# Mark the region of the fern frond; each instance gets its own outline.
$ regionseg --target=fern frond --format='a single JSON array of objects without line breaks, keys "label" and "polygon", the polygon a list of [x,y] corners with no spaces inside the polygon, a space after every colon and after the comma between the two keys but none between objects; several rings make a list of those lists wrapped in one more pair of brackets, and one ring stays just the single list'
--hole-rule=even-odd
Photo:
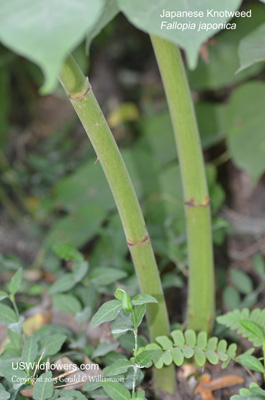
[{"label": "fern frond", "polygon": [[245,338],[246,338],[253,343],[255,347],[262,347],[262,339],[258,338],[255,334],[251,332],[241,325],[240,321],[250,321],[255,323],[263,327],[265,326],[265,309],[261,310],[262,309],[255,309],[251,311],[251,313],[249,309],[244,308],[243,310],[236,310],[228,313],[223,316],[217,317],[217,321],[221,324],[235,331],[240,335]]},{"label": "fern frond", "polygon": [[217,337],[212,337],[208,339],[206,332],[201,332],[197,334],[192,330],[188,330],[184,332],[180,330],[174,330],[171,334],[173,341],[166,336],[160,336],[156,338],[156,343],[149,344],[144,348],[147,350],[157,350],[153,358],[153,362],[156,368],[161,368],[165,365],[167,366],[174,362],[177,366],[181,366],[184,362],[184,359],[189,359],[193,357],[198,365],[202,367],[208,361],[212,364],[216,364],[220,361],[223,361],[222,368],[225,368],[236,355],[236,351],[237,347],[235,343],[228,346],[227,342],[223,339],[219,341]]}]

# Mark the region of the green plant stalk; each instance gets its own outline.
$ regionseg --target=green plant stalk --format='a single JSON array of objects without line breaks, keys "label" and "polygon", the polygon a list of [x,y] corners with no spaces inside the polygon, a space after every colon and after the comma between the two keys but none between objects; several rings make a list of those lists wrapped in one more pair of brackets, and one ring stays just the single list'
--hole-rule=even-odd
[{"label": "green plant stalk", "polygon": [[[169,324],[167,310],[157,266],[149,236],[145,224],[139,203],[125,165],[116,143],[94,95],[88,80],[84,76],[72,57],[69,57],[65,62],[62,68],[59,78],[94,148],[106,176],[117,206],[123,226],[127,242],[135,268],[141,292],[152,295],[158,300],[158,304],[147,304],[147,319],[151,341],[154,341],[157,336],[169,334]],[[155,385],[157,389],[162,389],[172,394],[175,389],[175,380],[174,367],[172,366],[161,370],[155,370]]]},{"label": "green plant stalk", "polygon": [[205,330],[209,332],[213,324],[215,306],[214,293],[214,274],[212,240],[210,206],[203,157],[197,125],[189,87],[180,51],[174,44],[153,35],[151,38],[162,78],[170,111],[177,146],[178,156],[181,172],[185,204],[189,263],[188,327],[197,331]]}]

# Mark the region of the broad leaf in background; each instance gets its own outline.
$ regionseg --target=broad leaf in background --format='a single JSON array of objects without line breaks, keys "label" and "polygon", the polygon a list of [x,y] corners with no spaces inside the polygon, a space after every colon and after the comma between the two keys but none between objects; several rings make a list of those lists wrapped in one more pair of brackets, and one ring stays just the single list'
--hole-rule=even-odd
[{"label": "broad leaf in background", "polygon": [[50,371],[41,375],[36,381],[36,382],[33,387],[33,398],[36,400],[45,400],[50,398],[53,394],[54,390],[53,387],[52,374]]},{"label": "broad leaf in background", "polygon": [[100,16],[103,5],[103,0],[52,0],[48,1],[36,0],[0,0],[0,40],[6,46],[19,54],[28,58],[40,66],[45,76],[45,84],[43,88],[43,93],[47,93],[51,91],[55,88],[59,71],[63,62],[67,55],[76,45],[80,43],[90,27],[94,25]]},{"label": "broad leaf in background", "polygon": [[240,43],[238,51],[240,62],[240,67],[238,71],[239,72],[247,68],[256,63],[260,62],[265,61],[265,23],[259,27],[253,32],[246,36]]},{"label": "broad leaf in background", "polygon": [[[204,42],[218,31],[218,29],[200,30],[198,32],[199,23],[214,24],[226,23],[231,18],[223,17],[207,17],[207,10],[222,11],[234,11],[238,9],[242,0],[215,0],[214,5],[212,0],[177,0],[159,0],[155,2],[152,0],[117,0],[121,10],[134,25],[144,31],[161,37],[175,43],[184,49],[187,55],[188,63],[190,68],[195,69],[197,62],[199,49]],[[172,19],[159,16],[163,14],[163,10],[190,11],[203,11],[205,15],[201,18],[189,17],[178,18]],[[176,22],[184,24],[188,24],[192,23],[196,24],[196,29],[179,30],[175,29],[161,29],[161,21],[168,23]]]},{"label": "broad leaf in background", "polygon": [[103,381],[102,386],[104,390],[111,399],[116,400],[127,400],[131,399],[131,396],[129,391],[121,384],[117,382],[104,382]]},{"label": "broad leaf in background", "polygon": [[241,82],[252,76],[253,76],[263,69],[263,65],[259,63],[237,74],[236,73],[240,66],[238,55],[238,49],[240,41],[247,35],[256,30],[258,26],[264,23],[265,17],[265,9],[264,5],[257,3],[253,4],[249,3],[242,9],[246,11],[251,9],[252,13],[251,18],[236,18],[235,21],[237,25],[236,31],[224,30],[218,34],[214,40],[208,44],[207,43],[206,53],[208,61],[200,59],[196,70],[192,71],[188,71],[189,80],[192,88],[200,90],[204,89],[221,89],[230,85]]},{"label": "broad leaf in background", "polygon": [[53,302],[56,307],[62,311],[66,313],[75,315],[76,314],[80,312],[81,312],[82,308],[81,304],[77,298],[71,295],[69,295],[57,294],[53,296]]},{"label": "broad leaf in background", "polygon": [[228,146],[231,155],[233,160],[238,167],[249,172],[251,175],[255,184],[265,170],[265,166],[264,162],[265,156],[265,138],[264,134],[265,116],[264,110],[265,94],[265,83],[251,82],[240,87],[233,93],[229,107],[229,114]]},{"label": "broad leaf in background", "polygon": [[62,241],[63,242],[68,242],[72,243],[76,247],[81,247],[85,243],[97,233],[103,220],[104,220],[105,215],[101,207],[97,206],[86,205],[82,205],[74,212],[68,216],[61,219],[53,226],[45,240],[44,247],[50,248],[54,243]]},{"label": "broad leaf in background", "polygon": [[99,18],[98,19],[95,24],[89,28],[86,38],[87,42],[86,44],[88,49],[92,41],[101,31],[114,17],[118,14],[119,10],[116,3],[116,0],[106,0],[104,5]]}]

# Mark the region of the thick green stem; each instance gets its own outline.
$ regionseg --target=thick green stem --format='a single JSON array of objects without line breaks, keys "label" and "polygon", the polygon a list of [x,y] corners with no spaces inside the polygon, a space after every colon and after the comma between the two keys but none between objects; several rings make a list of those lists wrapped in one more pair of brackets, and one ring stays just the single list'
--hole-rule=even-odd
[{"label": "thick green stem", "polygon": [[[109,184],[117,206],[123,226],[128,246],[131,254],[142,293],[146,293],[153,296],[158,300],[158,304],[147,304],[147,319],[151,342],[158,336],[169,334],[169,321],[162,288],[156,262],[150,240],[145,224],[139,203],[125,165],[116,143],[94,95],[91,87],[88,81],[84,76],[75,62],[72,57],[69,57],[64,64],[59,78],[96,152]],[[175,386],[174,368],[172,366],[164,369],[155,371],[155,384],[157,388],[160,388],[170,393],[174,392]]]},{"label": "thick green stem", "polygon": [[202,152],[194,110],[189,87],[180,51],[174,44],[160,38],[153,36],[152,41],[163,82],[168,102],[175,135],[182,178],[186,215],[189,262],[189,296],[188,300],[189,314],[188,326],[192,329],[210,331],[213,322],[215,305],[214,296],[214,274],[210,206]]}]

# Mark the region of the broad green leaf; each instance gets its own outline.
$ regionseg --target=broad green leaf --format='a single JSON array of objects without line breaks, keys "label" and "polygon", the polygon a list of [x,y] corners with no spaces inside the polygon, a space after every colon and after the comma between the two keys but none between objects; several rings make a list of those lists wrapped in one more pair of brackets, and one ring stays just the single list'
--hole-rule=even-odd
[{"label": "broad green leaf", "polygon": [[261,63],[253,65],[253,66],[237,74],[236,73],[239,67],[238,47],[241,40],[260,25],[264,23],[265,17],[265,8],[263,5],[254,2],[246,3],[244,8],[244,1],[242,10],[249,11],[251,8],[252,14],[251,18],[236,18],[236,22],[237,26],[236,30],[224,30],[218,34],[217,40],[207,44],[208,63],[201,58],[195,71],[188,71],[189,80],[192,88],[199,90],[216,90],[231,86],[241,82],[252,76],[254,76],[261,71],[263,67]]},{"label": "broad green leaf", "polygon": [[98,268],[97,268],[92,272],[89,275],[90,280],[96,285],[99,286],[103,286],[108,285],[126,277],[128,275],[125,271],[113,268],[109,268],[102,267]]},{"label": "broad green leaf", "polygon": [[81,281],[86,274],[88,270],[88,263],[86,262],[78,262],[74,264],[72,273],[68,273],[64,275],[60,278],[54,283],[53,283],[49,289],[49,293],[52,294],[60,293],[61,292],[65,292],[71,289],[80,281]]},{"label": "broad green leaf", "polygon": [[37,379],[35,384],[33,386],[33,398],[36,400],[44,400],[48,399],[52,397],[54,391],[53,386],[52,374],[50,371],[43,374]]},{"label": "broad green leaf", "polygon": [[121,384],[117,382],[102,382],[102,386],[104,390],[107,394],[112,400],[127,400],[131,399],[131,396],[129,391]]},{"label": "broad green leaf", "polygon": [[91,327],[95,327],[105,322],[112,321],[117,317],[121,309],[122,309],[121,304],[119,300],[112,300],[103,304],[96,313],[93,317],[91,321]]},{"label": "broad green leaf", "polygon": [[49,289],[49,292],[50,294],[54,294],[67,291],[71,289],[75,286],[75,282],[73,278],[73,274],[69,273],[64,275],[55,282],[52,285]]},{"label": "broad green leaf", "polygon": [[87,274],[88,268],[88,262],[84,261],[80,262],[76,262],[74,263],[72,273],[74,282],[77,283],[81,281],[85,276]]},{"label": "broad green leaf", "polygon": [[40,344],[39,346],[41,350],[40,353],[42,353],[45,349],[44,357],[51,356],[59,352],[62,346],[66,339],[66,336],[62,334],[58,333],[52,335],[46,336],[40,340]]},{"label": "broad green leaf", "polygon": [[86,44],[88,49],[89,48],[92,41],[101,31],[114,17],[118,14],[119,10],[116,3],[116,0],[109,0],[105,2],[102,10],[100,16],[95,24],[89,28],[86,38],[87,42]]},{"label": "broad green leaf", "polygon": [[[154,7],[153,0],[136,0],[132,2],[131,0],[117,0],[121,10],[134,25],[144,31],[155,35],[175,43],[184,49],[187,55],[189,67],[193,69],[196,67],[199,49],[203,43],[222,28],[213,29],[213,24],[222,24],[227,22],[232,17],[214,17],[208,14],[208,10],[219,11],[227,10],[228,12],[237,10],[241,3],[241,0],[215,0],[214,4],[211,0],[190,1],[179,0],[177,6],[174,0],[157,0]],[[165,10],[184,12],[185,11],[196,11],[204,14],[199,18],[194,16],[172,17],[163,16]],[[187,24],[185,29],[169,29],[168,24],[175,23]],[[204,24],[208,24],[208,30],[204,29],[199,29],[200,23]]]},{"label": "broad green leaf", "polygon": [[252,321],[244,320],[243,320],[239,322],[241,323],[240,324],[246,329],[250,332],[252,333],[260,339],[263,340],[265,339],[265,335],[264,331],[262,327],[256,323]]},{"label": "broad green leaf", "polygon": [[218,355],[214,352],[216,351],[208,350],[205,353],[206,358],[207,358],[210,363],[215,365],[216,364],[220,361],[219,360]]},{"label": "broad green leaf", "polygon": [[232,268],[231,268],[229,272],[233,283],[240,293],[246,294],[250,294],[253,290],[253,284],[251,278],[245,273],[239,270]]},{"label": "broad green leaf", "polygon": [[81,42],[89,28],[95,24],[100,15],[103,5],[103,0],[51,0],[44,2],[41,0],[9,0],[8,2],[1,0],[0,5],[0,39],[5,46],[36,63],[42,70],[45,76],[45,85],[43,88],[43,93],[47,93],[51,91],[55,88],[57,81],[57,76],[64,60],[71,51]]},{"label": "broad green leaf", "polygon": [[99,379],[97,381],[96,377],[97,378],[96,376],[93,381],[93,378],[83,386],[82,390],[86,391],[91,392],[101,387],[101,383]]},{"label": "broad green leaf", "polygon": [[233,94],[229,106],[229,122],[228,139],[227,137],[229,151],[236,166],[250,173],[255,184],[265,170],[264,158],[265,156],[265,138],[264,133],[265,115],[263,107],[263,103],[265,100],[265,84],[260,82],[251,82],[239,87]]},{"label": "broad green leaf", "polygon": [[25,319],[23,316],[20,316],[18,321],[13,323],[10,323],[8,326],[8,330],[13,332],[19,335],[22,333],[23,324]]},{"label": "broad green leaf", "polygon": [[261,62],[265,62],[265,23],[264,25],[259,26],[256,30],[252,32],[243,39],[241,40],[238,51],[240,62],[240,67],[238,71],[239,72],[249,67],[255,63]]},{"label": "broad green leaf", "polygon": [[7,366],[5,367],[0,367],[0,376],[2,376],[9,382],[13,385],[15,380],[16,384],[17,383],[21,382],[21,385],[27,382],[28,377],[25,371],[18,368],[19,369],[15,370],[11,367],[13,366]]},{"label": "broad green leaf", "polygon": [[17,321],[17,317],[14,311],[9,307],[3,304],[0,304],[0,321],[7,325],[11,323],[16,323]]},{"label": "broad green leaf", "polygon": [[82,308],[81,304],[77,298],[71,295],[70,295],[57,294],[53,296],[53,302],[56,307],[62,311],[66,313],[75,315],[76,314],[81,312]]},{"label": "broad green leaf", "polygon": [[80,391],[72,389],[68,389],[66,393],[67,393],[67,397],[71,396],[73,398],[79,400],[87,400],[87,399]]},{"label": "broad green leaf", "polygon": [[8,297],[8,294],[5,292],[4,291],[0,291],[0,301]]},{"label": "broad green leaf", "polygon": [[0,400],[8,400],[10,397],[11,396],[9,392],[7,392],[2,384],[0,384]]},{"label": "broad green leaf", "polygon": [[264,367],[260,361],[255,357],[248,354],[243,354],[239,356],[238,355],[237,360],[241,363],[245,366],[245,367],[258,372],[264,373]]},{"label": "broad green leaf", "polygon": [[140,305],[150,303],[158,303],[157,299],[150,295],[146,294],[140,294],[135,296],[134,296],[132,300],[134,306],[135,305]]},{"label": "broad green leaf", "polygon": [[26,370],[29,371],[32,367],[33,369],[33,364],[37,356],[38,352],[38,346],[36,340],[33,336],[30,336],[26,341],[22,351],[22,362],[24,362],[26,366]]},{"label": "broad green leaf", "polygon": [[115,361],[111,366],[105,368],[104,371],[104,375],[107,376],[113,376],[126,373],[129,368],[133,367],[132,363],[129,360],[123,359]]},{"label": "broad green leaf", "polygon": [[8,285],[8,289],[11,295],[15,295],[15,293],[19,290],[22,280],[22,272],[23,272],[22,268],[19,268],[15,274],[13,276],[9,284]]},{"label": "broad green leaf", "polygon": [[57,255],[61,258],[65,260],[70,260],[82,262],[83,260],[83,255],[70,243],[60,242],[62,243],[56,243],[53,247],[53,249]]},{"label": "broad green leaf", "polygon": [[86,306],[86,307],[75,315],[74,319],[78,322],[83,323],[81,322],[86,322],[90,319],[92,312],[92,308],[90,306]]},{"label": "broad green leaf", "polygon": [[146,306],[145,304],[141,304],[143,305],[134,306],[133,310],[131,314],[131,320],[133,324],[135,329],[141,324],[143,319],[146,312]]}]

